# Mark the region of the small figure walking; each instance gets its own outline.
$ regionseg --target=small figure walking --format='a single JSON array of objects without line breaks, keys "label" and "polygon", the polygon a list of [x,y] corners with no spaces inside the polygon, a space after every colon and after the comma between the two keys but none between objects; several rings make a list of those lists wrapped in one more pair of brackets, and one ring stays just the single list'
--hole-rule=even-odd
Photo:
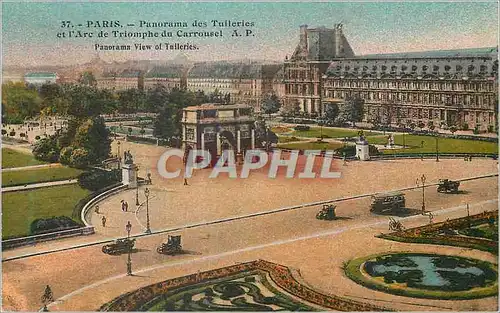
[{"label": "small figure walking", "polygon": [[148,183],[148,184],[152,184],[151,173],[147,173]]},{"label": "small figure walking", "polygon": [[102,220],[102,226],[105,227],[106,223],[106,218],[104,215],[101,220]]},{"label": "small figure walking", "polygon": [[124,213],[125,210],[125,204],[124,200],[121,200],[121,208]]},{"label": "small figure walking", "polygon": [[469,160],[471,163],[472,159],[472,155],[469,156]]},{"label": "small figure walking", "polygon": [[124,203],[123,207],[124,205],[124,211],[127,212],[128,210],[128,202],[124,202]]},{"label": "small figure walking", "polygon": [[47,304],[48,304],[54,301],[52,291],[49,285],[47,285],[45,289],[44,293],[41,298],[42,304],[44,305],[43,310],[44,312],[48,312]]},{"label": "small figure walking", "polygon": [[99,205],[96,205],[95,209],[95,213],[97,214],[101,214],[99,212]]},{"label": "small figure walking", "polygon": [[184,186],[185,186],[189,185],[187,179],[188,178],[184,178]]}]

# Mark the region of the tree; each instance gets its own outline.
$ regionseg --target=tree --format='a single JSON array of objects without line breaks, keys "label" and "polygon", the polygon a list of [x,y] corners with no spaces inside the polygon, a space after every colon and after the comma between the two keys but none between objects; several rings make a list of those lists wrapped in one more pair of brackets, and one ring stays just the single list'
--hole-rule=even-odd
[{"label": "tree", "polygon": [[74,148],[75,147],[69,146],[67,147],[65,147],[60,151],[59,160],[60,163],[66,165],[70,165],[71,163],[71,156],[73,152]]},{"label": "tree", "polygon": [[60,149],[58,148],[56,135],[53,135],[46,138],[41,139],[36,142],[32,151],[32,152],[36,159],[51,162],[57,162],[59,157]]},{"label": "tree", "polygon": [[73,152],[72,156],[78,148],[83,149],[87,152],[89,159],[96,163],[104,160],[108,157],[111,150],[111,141],[109,137],[109,130],[106,128],[103,117],[94,117],[88,119],[79,125],[76,131],[72,145],[76,148]]},{"label": "tree", "polygon": [[357,96],[355,97],[347,97],[345,103],[340,107],[338,119],[341,123],[351,122],[353,127],[355,127],[355,123],[361,121],[363,117],[364,111],[364,100]]},{"label": "tree", "polygon": [[7,130],[3,129],[2,128],[1,132],[4,137],[7,133]]},{"label": "tree", "polygon": [[129,126],[127,130],[130,136],[131,134],[132,136],[133,129],[130,127]]},{"label": "tree", "polygon": [[3,123],[21,123],[26,118],[36,116],[40,111],[41,100],[36,90],[28,88],[22,83],[15,83],[9,82],[2,85],[2,113]]},{"label": "tree", "polygon": [[92,72],[90,71],[86,71],[81,74],[79,79],[78,82],[83,85],[90,86],[96,86],[97,84],[97,82]]},{"label": "tree", "polygon": [[263,102],[261,108],[264,113],[270,115],[278,112],[281,106],[281,104],[278,97],[274,94],[266,96],[266,97]]},{"label": "tree", "polygon": [[178,110],[176,105],[170,104],[162,109],[156,119],[154,123],[154,128],[153,133],[155,137],[167,139],[172,139],[180,134],[180,117],[183,112]]},{"label": "tree", "polygon": [[339,108],[338,104],[334,103],[331,103],[326,105],[325,114],[324,116],[328,123],[334,123],[339,114]]},{"label": "tree", "polygon": [[78,148],[73,150],[70,159],[70,164],[75,167],[78,168],[84,168],[91,164],[90,163],[91,159],[88,151],[82,148]]}]

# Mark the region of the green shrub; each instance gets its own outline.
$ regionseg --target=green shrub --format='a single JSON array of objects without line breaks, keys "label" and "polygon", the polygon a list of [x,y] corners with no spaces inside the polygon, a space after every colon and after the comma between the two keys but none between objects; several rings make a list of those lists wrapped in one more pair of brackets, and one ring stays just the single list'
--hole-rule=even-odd
[{"label": "green shrub", "polygon": [[70,165],[75,167],[78,168],[84,168],[89,165],[90,161],[88,151],[84,149],[80,148],[73,150],[70,159]]},{"label": "green shrub", "polygon": [[11,131],[9,134],[9,136],[14,137],[16,133],[15,131]]},{"label": "green shrub", "polygon": [[74,148],[70,146],[62,149],[60,153],[59,158],[60,163],[67,165],[69,165],[71,162],[71,156],[73,152]]},{"label": "green shrub", "polygon": [[70,218],[66,216],[58,216],[60,217],[55,217],[44,219],[43,218],[34,220],[30,226],[30,235],[34,235],[64,230],[76,228],[82,226],[78,223],[74,221]]},{"label": "green shrub", "polygon": [[80,174],[78,178],[78,182],[81,187],[92,191],[96,191],[117,183],[121,181],[121,174],[120,170],[107,171],[99,170],[91,170],[91,171]]}]

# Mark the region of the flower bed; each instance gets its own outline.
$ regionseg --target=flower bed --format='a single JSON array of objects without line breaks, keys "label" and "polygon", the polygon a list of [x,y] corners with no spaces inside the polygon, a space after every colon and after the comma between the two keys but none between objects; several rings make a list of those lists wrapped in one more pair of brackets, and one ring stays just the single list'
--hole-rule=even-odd
[{"label": "flower bed", "polygon": [[385,308],[335,296],[324,295],[302,285],[294,279],[290,271],[287,267],[262,260],[254,261],[185,276],[171,279],[141,288],[137,290],[125,294],[103,305],[99,310],[102,311],[132,311],[136,310],[149,301],[159,295],[176,290],[180,288],[193,288],[201,283],[205,283],[209,281],[235,275],[246,272],[259,271],[267,272],[276,285],[293,295],[299,298],[332,310],[345,311],[388,311]]},{"label": "flower bed", "polygon": [[379,235],[376,237],[390,240],[402,242],[432,244],[457,246],[471,248],[490,252],[498,255],[498,241],[491,240],[486,238],[481,238],[468,236],[450,235],[450,231],[463,229],[478,225],[489,223],[498,220],[498,211],[485,212],[467,217],[460,218],[443,222],[412,228],[402,231]]}]

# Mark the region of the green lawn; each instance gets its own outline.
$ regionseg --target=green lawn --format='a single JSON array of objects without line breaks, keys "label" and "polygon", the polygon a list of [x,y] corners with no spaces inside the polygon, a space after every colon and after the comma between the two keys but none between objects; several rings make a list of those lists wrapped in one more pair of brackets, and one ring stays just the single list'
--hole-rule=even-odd
[{"label": "green lawn", "polygon": [[304,141],[296,137],[282,136],[278,136],[278,143],[284,143],[295,142]]},{"label": "green lawn", "polygon": [[[59,186],[36,189],[27,191],[9,192],[2,194],[2,238],[11,237],[29,236],[30,225],[36,218],[49,218],[55,216],[72,216],[73,209],[79,200],[90,194],[90,191],[83,189],[76,184]],[[81,222],[79,218],[74,218],[76,222]]]},{"label": "green lawn", "polygon": [[46,164],[46,162],[36,160],[32,154],[24,153],[12,149],[6,148],[2,148],[2,168],[7,168],[22,167],[34,165]]},{"label": "green lawn", "polygon": [[[438,137],[438,147],[440,153],[498,153],[498,143],[481,141]],[[382,152],[386,154],[401,153],[436,153],[436,137],[417,135],[405,135],[405,144],[407,148],[403,150],[403,149],[386,150]],[[375,137],[367,139],[370,144],[387,144],[387,137]],[[396,146],[397,145],[403,145],[403,134],[398,134],[394,136]]]},{"label": "green lawn", "polygon": [[304,150],[334,150],[343,146],[343,144],[334,142],[335,143],[329,142],[297,142],[293,143],[288,143],[278,144],[278,147],[283,149]]},{"label": "green lawn", "polygon": [[[319,127],[312,127],[307,131],[299,131],[295,130],[289,135],[291,136],[302,137],[306,137],[319,138],[322,134],[328,138],[340,138],[358,136],[358,130],[345,129],[337,128],[329,128],[323,127],[323,130]],[[377,133],[369,131],[364,131],[364,135],[367,136],[379,135],[381,133]]]},{"label": "green lawn", "polygon": [[14,186],[44,182],[63,180],[72,178],[76,178],[79,174],[83,172],[82,170],[66,167],[54,167],[50,168],[40,168],[14,171],[2,172],[2,187]]}]

